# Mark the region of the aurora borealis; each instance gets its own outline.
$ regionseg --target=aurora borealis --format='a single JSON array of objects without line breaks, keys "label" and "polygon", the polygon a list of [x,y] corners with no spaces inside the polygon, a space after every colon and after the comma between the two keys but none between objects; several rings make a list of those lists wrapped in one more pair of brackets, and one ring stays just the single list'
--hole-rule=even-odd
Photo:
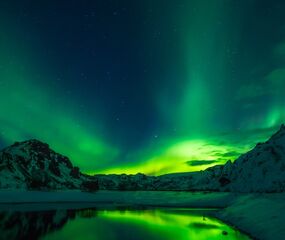
[{"label": "aurora borealis", "polygon": [[129,0],[75,1],[23,1],[0,1],[0,145],[4,147],[14,142],[34,138],[46,142],[55,150],[67,156],[86,173],[132,173],[161,174],[175,172],[200,170],[235,158],[272,134],[285,119],[285,1],[248,0],[240,1],[229,0],[133,1]]}]

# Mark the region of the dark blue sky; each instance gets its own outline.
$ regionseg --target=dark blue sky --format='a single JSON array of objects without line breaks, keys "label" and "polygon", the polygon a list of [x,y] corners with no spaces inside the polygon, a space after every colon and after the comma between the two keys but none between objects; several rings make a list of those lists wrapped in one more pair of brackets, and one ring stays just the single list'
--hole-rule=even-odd
[{"label": "dark blue sky", "polygon": [[[30,1],[0,1],[1,36],[0,47],[1,108],[5,109],[1,116],[1,142],[5,145],[15,141],[32,137],[47,141],[55,148],[72,158],[85,169],[96,171],[96,167],[102,169],[124,166],[125,162],[132,166],[150,161],[154,156],[163,155],[176,144],[189,140],[200,139],[206,142],[214,136],[230,135],[227,147],[247,146],[253,130],[259,132],[256,139],[263,139],[265,131],[276,127],[285,120],[285,102],[284,98],[285,82],[285,2],[281,0],[265,1],[256,0],[244,1],[215,0],[210,2],[205,0],[157,1]],[[237,130],[245,132],[245,142],[232,140]],[[84,147],[78,147],[75,141],[84,142]],[[62,139],[69,139],[70,143],[64,144]],[[83,153],[85,159],[79,159]],[[190,161],[193,156],[187,156]]]}]

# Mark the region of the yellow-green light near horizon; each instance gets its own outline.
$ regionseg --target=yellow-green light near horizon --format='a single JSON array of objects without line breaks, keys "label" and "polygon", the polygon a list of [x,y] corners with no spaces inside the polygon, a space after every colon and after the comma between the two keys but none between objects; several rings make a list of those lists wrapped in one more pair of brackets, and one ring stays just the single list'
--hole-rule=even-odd
[{"label": "yellow-green light near horizon", "polygon": [[185,140],[182,139],[163,147],[161,147],[153,151],[150,155],[142,156],[141,162],[121,166],[100,171],[100,173],[107,173],[109,174],[114,173],[118,174],[120,173],[135,174],[139,172],[152,175],[159,175],[176,172],[199,171],[218,164],[223,164],[229,160],[234,160],[242,153],[249,149],[250,146],[226,145],[220,145],[212,139],[205,140],[201,139]]}]

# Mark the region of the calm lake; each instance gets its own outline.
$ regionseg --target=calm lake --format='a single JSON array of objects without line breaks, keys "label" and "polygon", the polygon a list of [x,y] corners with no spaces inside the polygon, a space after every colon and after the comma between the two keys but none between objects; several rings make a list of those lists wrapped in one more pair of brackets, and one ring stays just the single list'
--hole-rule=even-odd
[{"label": "calm lake", "polygon": [[237,239],[241,240],[250,238],[222,222],[214,218],[208,216],[207,211],[203,210],[183,209],[158,209],[126,210],[122,209],[110,210],[99,210],[91,208],[80,210],[61,210],[39,211],[26,212],[16,211],[0,212],[0,238],[11,240],[33,239],[56,240],[72,239],[81,240],[93,240],[97,239],[102,240],[154,240],[176,240],[197,239],[206,240]]}]

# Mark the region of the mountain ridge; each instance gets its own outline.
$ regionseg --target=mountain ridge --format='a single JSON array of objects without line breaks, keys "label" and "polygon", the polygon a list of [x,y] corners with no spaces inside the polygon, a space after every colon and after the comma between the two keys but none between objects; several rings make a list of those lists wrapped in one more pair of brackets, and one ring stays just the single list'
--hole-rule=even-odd
[{"label": "mountain ridge", "polygon": [[48,144],[39,141],[34,139],[22,142],[18,142],[0,151],[0,188],[21,188],[30,190],[39,189],[53,190],[78,189],[86,191],[105,190],[168,190],[191,191],[220,191],[243,192],[285,192],[285,126],[283,123],[279,130],[270,137],[266,142],[257,144],[253,149],[242,155],[233,162],[229,161],[223,165],[218,165],[208,168],[204,171],[184,173],[170,174],[159,176],[149,176],[139,173],[135,175],[117,174],[111,174],[107,175],[101,174],[91,176],[81,173],[78,167],[74,167],[68,158],[50,149]]},{"label": "mountain ridge", "polygon": [[0,188],[7,188],[42,189],[52,189],[56,190],[63,189],[73,189],[84,188],[90,179],[91,177],[81,173],[78,167],[74,167],[70,160],[66,157],[50,149],[49,145],[40,141],[35,139],[31,139],[23,142],[17,142],[12,145],[5,148],[0,152]]}]

